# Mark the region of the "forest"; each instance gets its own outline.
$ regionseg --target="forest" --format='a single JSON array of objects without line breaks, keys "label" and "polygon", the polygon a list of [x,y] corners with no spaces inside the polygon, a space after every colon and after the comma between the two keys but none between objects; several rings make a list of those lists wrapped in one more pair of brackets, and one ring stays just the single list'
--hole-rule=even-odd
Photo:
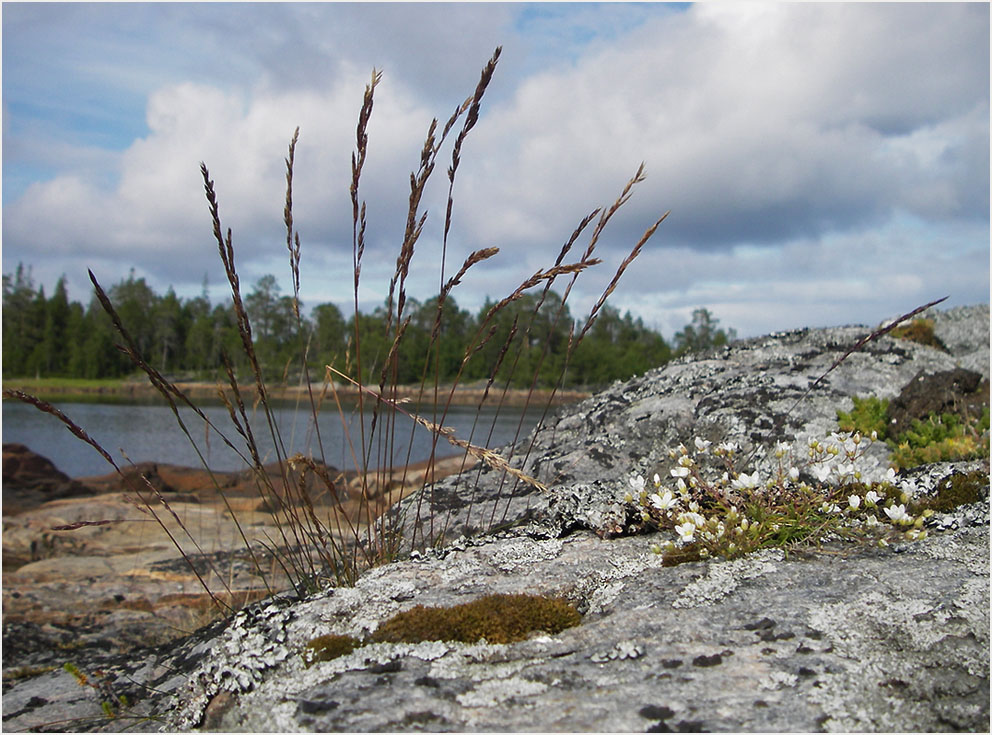
[{"label": "forest", "polygon": [[[513,387],[529,387],[536,374],[538,387],[555,387],[564,372],[565,387],[595,388],[644,372],[683,354],[725,344],[736,337],[734,329],[722,329],[706,308],[699,308],[671,345],[637,318],[605,305],[565,365],[570,337],[582,331],[557,293],[550,291],[545,295],[527,293],[498,311],[484,329],[479,328],[494,302],[487,301],[475,315],[459,307],[452,296],[445,300],[438,320],[438,297],[422,302],[408,298],[404,311],[410,320],[397,347],[392,384],[418,384],[426,375],[444,382],[469,382],[493,377]],[[3,377],[120,378],[135,373],[134,363],[115,346],[121,340],[95,293],[86,305],[68,299],[64,277],[59,279],[47,297],[44,286],[35,286],[30,270],[20,263],[14,273],[3,275],[2,360]],[[282,294],[274,275],[260,277],[243,299],[258,359],[267,379],[286,379],[298,374],[303,353],[312,374],[322,377],[328,363],[352,376],[360,365],[365,383],[375,384],[396,335],[386,303],[372,312],[347,316],[333,303],[322,303],[298,317],[293,298]],[[177,379],[215,380],[220,376],[225,355],[240,377],[249,373],[232,304],[212,304],[205,291],[196,298],[180,299],[171,288],[162,296],[132,272],[106,292],[144,359],[162,374]],[[440,326],[436,340],[431,339],[437,322]]]}]

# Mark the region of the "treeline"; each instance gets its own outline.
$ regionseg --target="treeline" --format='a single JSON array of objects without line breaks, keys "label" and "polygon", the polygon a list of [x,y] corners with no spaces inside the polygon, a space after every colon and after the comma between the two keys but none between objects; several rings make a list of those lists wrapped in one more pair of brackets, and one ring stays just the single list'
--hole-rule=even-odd
[{"label": "treeline", "polygon": [[[571,330],[580,330],[560,296],[551,290],[539,307],[540,294],[528,293],[498,310],[482,331],[478,327],[494,303],[488,301],[476,315],[460,308],[450,295],[445,302],[438,337],[431,348],[438,308],[437,297],[424,302],[408,299],[403,313],[411,318],[399,343],[390,381],[396,384],[417,384],[426,373],[431,380],[468,382],[488,379],[496,365],[498,383],[527,388],[537,374],[539,387],[554,386],[562,374]],[[3,275],[3,373],[5,377],[114,378],[135,373],[135,365],[114,346],[121,339],[94,293],[87,305],[68,300],[64,278],[59,279],[50,296],[34,284],[30,271],[19,264],[14,274]],[[280,379],[298,369],[304,348],[313,374],[323,377],[323,366],[330,363],[354,376],[360,367],[366,384],[377,384],[383,364],[392,347],[396,326],[385,306],[358,316],[357,334],[354,314],[346,318],[334,303],[321,304],[297,318],[292,297],[281,294],[274,275],[260,278],[243,300],[252,327],[253,345],[268,379]],[[147,362],[166,376],[215,380],[226,355],[242,378],[249,374],[233,305],[212,305],[206,295],[181,300],[171,288],[162,296],[133,274],[106,290],[124,325]],[[706,309],[699,309],[671,345],[637,318],[606,305],[568,363],[565,386],[597,387],[644,372],[681,354],[723,344],[735,337],[734,330],[721,330]],[[472,358],[462,368],[463,356],[471,345]]]}]

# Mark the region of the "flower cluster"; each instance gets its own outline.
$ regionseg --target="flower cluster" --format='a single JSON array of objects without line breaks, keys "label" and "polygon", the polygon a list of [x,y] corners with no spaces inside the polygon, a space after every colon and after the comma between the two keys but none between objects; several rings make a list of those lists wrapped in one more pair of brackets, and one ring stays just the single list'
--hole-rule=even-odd
[{"label": "flower cluster", "polygon": [[780,442],[773,447],[771,470],[739,471],[735,466],[743,452],[737,443],[726,442],[715,445],[701,438],[694,439],[692,451],[683,444],[669,452],[675,464],[665,479],[656,473],[651,484],[641,475],[629,478],[625,502],[635,505],[645,526],[675,532],[672,538],[651,548],[674,562],[715,555],[734,557],[765,546],[816,543],[829,538],[872,533],[882,545],[899,536],[912,540],[926,537],[925,521],[933,511],[912,506],[910,486],[901,487],[892,468],[880,481],[866,482],[858,465],[877,436],[833,433],[826,441],[811,439],[797,451],[790,443]]}]

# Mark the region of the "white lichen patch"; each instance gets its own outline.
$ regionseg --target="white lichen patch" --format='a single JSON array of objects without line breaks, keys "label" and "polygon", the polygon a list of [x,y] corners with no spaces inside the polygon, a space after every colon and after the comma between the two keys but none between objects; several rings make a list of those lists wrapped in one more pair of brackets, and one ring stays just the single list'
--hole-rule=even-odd
[{"label": "white lichen patch", "polygon": [[292,647],[287,645],[285,627],[294,614],[279,604],[272,604],[258,611],[242,611],[235,615],[227,629],[211,646],[211,652],[174,696],[175,706],[170,709],[170,725],[181,730],[189,729],[199,722],[206,707],[213,696],[223,690],[241,692],[250,690],[263,680],[264,672],[277,666],[294,654]]},{"label": "white lichen patch", "polygon": [[486,677],[496,679],[509,677],[516,674],[528,665],[522,660],[508,662],[504,660],[507,650],[507,644],[490,644],[483,642],[472,644],[451,644],[451,649],[443,656],[433,660],[429,676],[440,679],[455,679],[476,680],[480,678],[481,672],[485,672]]},{"label": "white lichen patch", "polygon": [[540,682],[531,681],[518,676],[514,676],[506,679],[495,679],[482,682],[472,690],[457,696],[457,701],[464,707],[493,707],[513,698],[530,696],[542,693],[548,689],[548,685]]},{"label": "white lichen patch", "polygon": [[612,661],[629,659],[632,660],[640,658],[644,655],[644,651],[643,647],[631,641],[619,641],[610,650],[606,651],[593,653],[589,657],[590,660],[597,663],[604,663]]},{"label": "white lichen patch", "polygon": [[489,558],[491,564],[498,569],[505,572],[512,572],[521,567],[556,558],[560,555],[562,548],[562,542],[557,539],[535,541],[530,539],[518,539],[495,546]]},{"label": "white lichen patch", "polygon": [[[830,731],[888,731],[912,729],[912,723],[926,722],[933,714],[914,697],[898,694],[888,686],[889,681],[904,686],[921,685],[919,671],[936,665],[925,660],[933,651],[940,650],[945,640],[964,641],[977,634],[979,641],[984,634],[985,645],[976,646],[977,655],[966,655],[946,662],[945,685],[953,687],[952,680],[963,669],[974,677],[988,678],[988,593],[987,580],[965,580],[955,595],[929,601],[918,599],[896,599],[874,590],[852,600],[822,606],[810,612],[809,625],[824,632],[836,651],[845,661],[845,667],[838,667],[824,676],[820,686],[810,694],[832,718],[823,726]],[[862,696],[851,698],[851,691],[861,692]]]},{"label": "white lichen patch", "polygon": [[762,689],[767,690],[776,690],[795,687],[798,681],[798,676],[789,672],[783,671],[772,671],[760,678],[757,685]]},{"label": "white lichen patch", "polygon": [[711,562],[705,575],[686,586],[672,603],[673,608],[688,608],[712,604],[732,593],[743,580],[755,578],[775,570],[778,563],[784,559],[784,552],[780,549],[770,549],[757,552],[735,560]]},{"label": "white lichen patch", "polygon": [[624,582],[620,581],[613,581],[615,582],[605,584],[595,589],[588,599],[588,609],[587,614],[597,614],[601,612],[618,598],[624,587]]}]

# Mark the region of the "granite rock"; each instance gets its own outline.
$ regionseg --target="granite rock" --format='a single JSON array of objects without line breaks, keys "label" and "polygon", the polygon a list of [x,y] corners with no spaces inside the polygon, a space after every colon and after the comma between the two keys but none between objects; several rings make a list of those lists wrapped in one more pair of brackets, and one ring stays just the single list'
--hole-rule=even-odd
[{"label": "granite rock", "polygon": [[[416,520],[416,507],[447,521],[446,545],[424,544],[405,559],[366,572],[352,588],[331,589],[303,599],[288,595],[258,602],[178,643],[119,655],[109,651],[75,660],[88,684],[59,667],[4,681],[4,729],[303,731],[813,731],[987,731],[989,716],[989,510],[987,481],[978,501],[931,517],[929,537],[884,548],[835,540],[803,553],[767,550],[731,561],[707,560],[666,567],[648,549],[653,538],[637,534],[619,498],[631,473],[668,472],[668,448],[697,436],[754,446],[753,467],[771,461],[761,450],[771,442],[819,437],[836,429],[836,410],[850,410],[852,396],[894,397],[918,374],[965,368],[988,375],[988,308],[976,307],[934,320],[945,351],[883,337],[813,384],[869,328],[850,327],[792,332],[739,343],[623,382],[551,418],[513,462],[547,487],[500,487],[499,471],[482,469],[434,484],[431,492],[397,505],[411,532],[427,528]],[[515,644],[432,642],[368,644],[338,658],[306,667],[301,655],[309,640],[328,633],[365,638],[390,616],[418,605],[452,605],[503,591],[566,597],[584,614],[581,624],[555,635],[538,635]],[[988,475],[988,460],[928,465],[899,477],[922,494],[952,474]],[[878,473],[886,469],[886,448],[878,443],[872,456]],[[105,719],[104,705],[115,711],[121,694],[128,700],[120,718]]]},{"label": "granite rock", "polygon": [[[736,441],[749,453],[751,470],[770,467],[769,447],[782,440],[803,448],[809,438],[822,439],[837,428],[837,410],[851,411],[854,396],[895,399],[918,376],[957,370],[963,367],[989,378],[989,308],[983,305],[933,313],[934,331],[948,351],[885,335],[867,344],[830,371],[832,365],[874,328],[848,327],[793,331],[742,341],[703,354],[688,356],[609,388],[545,421],[538,431],[510,457],[512,465],[550,488],[543,492],[503,472],[483,466],[435,485],[428,498],[412,498],[396,508],[405,518],[405,535],[415,549],[429,546],[442,520],[447,538],[473,534],[500,526],[527,524],[532,534],[554,537],[582,527],[606,536],[625,533],[632,520],[620,499],[632,474],[668,476],[675,464],[668,451],[699,437],[713,442]],[[866,473],[883,473],[888,467],[888,449],[879,441],[862,463]]]}]

